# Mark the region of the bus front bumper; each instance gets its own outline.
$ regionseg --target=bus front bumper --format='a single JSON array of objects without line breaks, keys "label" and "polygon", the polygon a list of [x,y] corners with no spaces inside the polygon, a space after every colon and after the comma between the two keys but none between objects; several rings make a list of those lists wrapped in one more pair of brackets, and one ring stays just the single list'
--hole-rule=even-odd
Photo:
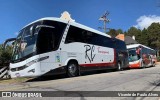
[{"label": "bus front bumper", "polygon": [[140,68],[140,61],[136,61],[134,62],[129,62],[129,68]]}]

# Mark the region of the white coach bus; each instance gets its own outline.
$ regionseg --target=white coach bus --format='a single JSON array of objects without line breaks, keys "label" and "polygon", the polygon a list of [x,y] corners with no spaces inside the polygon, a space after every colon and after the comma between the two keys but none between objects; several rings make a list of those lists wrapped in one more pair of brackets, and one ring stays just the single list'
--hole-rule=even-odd
[{"label": "white coach bus", "polygon": [[157,61],[156,56],[156,52],[155,50],[141,44],[130,44],[132,45],[127,45],[128,52],[129,56],[129,67],[132,68],[143,68],[152,66],[156,66],[155,65]]},{"label": "white coach bus", "polygon": [[55,74],[66,73],[70,77],[79,75],[82,71],[91,70],[100,70],[110,68],[114,68],[120,70],[129,66],[128,55],[125,43],[117,39],[112,38],[108,35],[88,27],[75,22],[75,21],[70,18],[65,16],[69,16],[66,11],[61,18],[43,18],[33,22],[26,26],[20,31],[17,37],[14,42],[13,55],[10,65],[10,74],[12,78],[19,77],[35,77],[48,74],[49,73]]}]

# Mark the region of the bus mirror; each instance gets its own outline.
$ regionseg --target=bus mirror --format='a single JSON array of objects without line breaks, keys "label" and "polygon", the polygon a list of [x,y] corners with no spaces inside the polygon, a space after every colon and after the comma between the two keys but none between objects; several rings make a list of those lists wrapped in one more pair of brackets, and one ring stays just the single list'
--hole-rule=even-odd
[{"label": "bus mirror", "polygon": [[34,36],[34,26],[31,26],[30,29],[30,35],[33,36]]},{"label": "bus mirror", "polygon": [[6,40],[5,41],[2,46],[2,47],[5,51],[5,48],[8,42],[12,42],[13,40],[13,42],[17,39],[15,38],[10,38]]}]

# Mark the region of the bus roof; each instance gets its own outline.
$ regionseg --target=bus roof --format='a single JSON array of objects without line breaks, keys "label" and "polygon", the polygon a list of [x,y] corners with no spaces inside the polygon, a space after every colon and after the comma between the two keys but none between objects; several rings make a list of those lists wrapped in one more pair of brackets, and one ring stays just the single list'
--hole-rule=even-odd
[{"label": "bus roof", "polygon": [[32,22],[24,27],[22,28],[24,28],[36,22],[46,20],[56,21],[64,23],[68,24],[66,23],[68,23],[73,26],[77,27],[88,30],[89,31],[99,34],[104,36],[112,38],[111,37],[111,36],[99,31],[94,29],[81,24],[74,21],[69,21],[64,19],[53,17],[44,17],[46,18],[42,18]]},{"label": "bus roof", "polygon": [[134,48],[141,46],[152,50],[155,50],[151,48],[141,44],[129,44],[131,45],[127,45],[127,49]]}]

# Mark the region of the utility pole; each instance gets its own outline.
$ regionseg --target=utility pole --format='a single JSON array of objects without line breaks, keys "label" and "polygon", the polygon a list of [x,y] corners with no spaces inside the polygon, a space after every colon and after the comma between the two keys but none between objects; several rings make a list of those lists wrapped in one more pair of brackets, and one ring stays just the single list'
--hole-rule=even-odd
[{"label": "utility pole", "polygon": [[104,24],[103,28],[101,27],[98,28],[103,29],[104,29],[104,33],[105,31],[105,34],[107,29],[106,24],[110,22],[110,20],[106,17],[110,14],[109,13],[107,10],[99,19],[101,22],[102,20]]}]

